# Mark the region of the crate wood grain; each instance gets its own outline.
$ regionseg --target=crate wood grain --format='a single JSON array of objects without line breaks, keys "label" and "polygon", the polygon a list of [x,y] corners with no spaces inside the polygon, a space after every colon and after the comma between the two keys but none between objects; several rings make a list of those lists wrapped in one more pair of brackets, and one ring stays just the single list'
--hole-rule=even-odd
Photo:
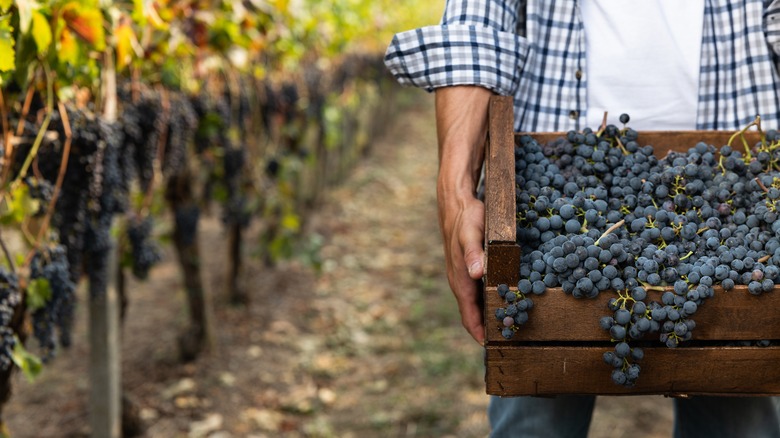
[{"label": "crate wood grain", "polygon": [[[645,358],[640,362],[642,373],[634,388],[624,388],[611,382],[609,366],[603,363],[601,355],[613,347],[606,332],[598,326],[599,317],[608,314],[607,300],[615,294],[603,291],[596,299],[575,299],[558,288],[548,289],[543,295],[530,295],[536,305],[529,313],[529,320],[509,342],[503,338],[494,316],[496,308],[505,305],[496,292],[497,285],[504,283],[516,290],[521,252],[516,242],[514,146],[519,135],[513,131],[513,103],[511,97],[493,97],[490,106],[488,139],[486,147],[486,218],[485,241],[487,265],[484,281],[484,304],[486,327],[486,388],[488,394],[503,396],[579,394],[614,395],[659,394],[675,396],[700,395],[780,395],[780,347],[742,347],[724,346],[729,342],[761,339],[780,340],[780,289],[754,297],[741,285],[728,292],[716,287],[715,296],[707,300],[697,312],[694,340],[691,345],[669,350],[652,337],[644,340]],[[656,155],[662,157],[672,150],[685,151],[701,140],[719,147],[727,144],[733,132],[705,131],[640,131],[639,144],[654,146]],[[541,144],[560,138],[564,133],[532,134]],[[747,132],[743,138],[751,146],[760,140],[758,132]],[[649,299],[660,300],[660,292],[648,291]]]}]

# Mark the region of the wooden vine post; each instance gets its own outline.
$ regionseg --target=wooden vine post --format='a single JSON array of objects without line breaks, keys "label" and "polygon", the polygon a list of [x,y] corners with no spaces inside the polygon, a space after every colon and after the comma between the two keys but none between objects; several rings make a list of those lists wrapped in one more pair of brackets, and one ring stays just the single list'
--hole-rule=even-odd
[{"label": "wooden vine post", "polygon": [[226,286],[230,297],[230,301],[234,304],[248,304],[250,299],[248,294],[246,288],[241,287],[239,279],[241,278],[242,268],[242,225],[237,223],[231,223],[228,228],[228,257],[227,284]]},{"label": "wooden vine post", "polygon": [[[208,349],[212,342],[212,328],[213,312],[211,300],[203,283],[201,269],[201,257],[197,233],[197,217],[199,213],[199,206],[192,192],[193,180],[191,172],[187,164],[184,169],[168,178],[166,190],[166,197],[175,217],[173,239],[183,277],[188,303],[190,320],[189,327],[185,329],[179,338],[181,360],[188,361],[195,359],[203,350]],[[194,223],[190,224],[185,223],[195,215]]]},{"label": "wooden vine post", "polygon": [[[116,286],[117,258],[117,245],[112,241],[105,258],[97,257],[89,262],[96,265],[89,279],[89,340],[90,344],[89,369],[90,378],[89,419],[92,437],[119,438],[121,435],[121,379],[118,299]],[[112,50],[108,49],[105,53],[105,67],[103,73],[103,84],[105,88],[105,103],[103,117],[109,124],[117,121],[116,78]]]}]

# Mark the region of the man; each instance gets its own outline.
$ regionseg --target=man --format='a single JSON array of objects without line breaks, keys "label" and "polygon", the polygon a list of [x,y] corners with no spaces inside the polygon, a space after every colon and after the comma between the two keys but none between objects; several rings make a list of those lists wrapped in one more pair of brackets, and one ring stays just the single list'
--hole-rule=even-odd
[{"label": "man", "polygon": [[[385,63],[401,83],[435,91],[440,164],[437,187],[440,224],[443,235],[449,282],[458,303],[464,327],[477,342],[484,343],[484,324],[479,306],[480,293],[475,282],[484,275],[484,205],[476,197],[487,127],[487,108],[491,94],[513,95],[515,99],[515,130],[527,132],[579,130],[598,126],[605,110],[614,115],[630,113],[634,129],[677,129],[732,130],[744,127],[760,113],[765,127],[780,127],[780,78],[776,65],[780,48],[780,10],[774,2],[758,0],[696,0],[687,2],[627,0],[449,0],[440,26],[432,26],[398,34],[388,48]],[[780,402],[775,398],[726,398],[700,397],[675,401],[675,436],[721,436],[780,437]],[[492,398],[489,413],[494,436],[586,436],[594,403],[594,397],[520,398]]]}]

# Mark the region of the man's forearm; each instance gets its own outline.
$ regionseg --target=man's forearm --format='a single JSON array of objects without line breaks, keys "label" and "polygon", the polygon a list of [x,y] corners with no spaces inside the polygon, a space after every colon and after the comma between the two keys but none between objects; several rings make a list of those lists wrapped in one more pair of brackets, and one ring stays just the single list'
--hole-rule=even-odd
[{"label": "man's forearm", "polygon": [[457,86],[438,89],[436,93],[436,115],[439,149],[439,190],[453,191],[463,195],[475,193],[484,155],[484,146],[487,133],[487,113],[489,100],[493,93],[485,88],[474,86]]},{"label": "man's forearm", "polygon": [[484,204],[476,198],[476,190],[484,156],[484,148],[487,132],[487,113],[491,92],[485,89],[476,87],[453,87],[436,90],[436,107],[440,165],[437,186],[437,198],[440,224],[447,266],[448,281],[457,300],[463,325],[477,342],[484,343],[484,325],[480,307],[480,292],[475,281],[483,276],[484,270]]}]

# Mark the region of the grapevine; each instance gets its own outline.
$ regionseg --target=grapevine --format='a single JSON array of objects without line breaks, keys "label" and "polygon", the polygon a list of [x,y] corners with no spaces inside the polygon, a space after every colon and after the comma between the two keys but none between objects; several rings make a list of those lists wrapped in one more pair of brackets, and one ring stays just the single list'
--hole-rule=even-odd
[{"label": "grapevine", "polygon": [[[353,162],[332,155],[332,150],[362,147],[335,129],[326,130],[327,114],[337,114],[352,125],[379,94],[362,94],[390,83],[382,65],[382,48],[394,30],[420,19],[421,7],[410,1],[350,1],[349,9],[366,20],[346,20],[340,16],[348,5],[341,0],[304,0],[304,8],[286,2],[201,4],[189,2],[45,2],[0,2],[0,217],[2,221],[0,277],[0,372],[0,379],[6,379],[16,366],[33,375],[35,358],[23,349],[29,326],[41,356],[48,362],[71,341],[76,289],[85,278],[89,282],[90,299],[98,299],[110,285],[108,260],[116,244],[121,252],[120,273],[128,265],[137,278],[146,279],[163,257],[159,229],[172,228],[184,275],[197,345],[189,347],[192,356],[204,348],[208,309],[199,277],[197,227],[212,197],[222,203],[222,218],[236,247],[229,250],[234,268],[230,275],[239,276],[241,232],[255,220],[262,221],[268,243],[261,249],[275,258],[294,255],[295,241],[303,235],[302,223],[314,206],[303,197],[340,178],[343,170]],[[9,234],[22,239],[24,250],[9,249],[3,239]],[[324,172],[304,181],[302,175],[313,167]],[[308,138],[306,130],[313,125],[318,135]],[[164,215],[164,197],[168,202],[170,217]],[[359,144],[368,144],[369,134]]]}]

